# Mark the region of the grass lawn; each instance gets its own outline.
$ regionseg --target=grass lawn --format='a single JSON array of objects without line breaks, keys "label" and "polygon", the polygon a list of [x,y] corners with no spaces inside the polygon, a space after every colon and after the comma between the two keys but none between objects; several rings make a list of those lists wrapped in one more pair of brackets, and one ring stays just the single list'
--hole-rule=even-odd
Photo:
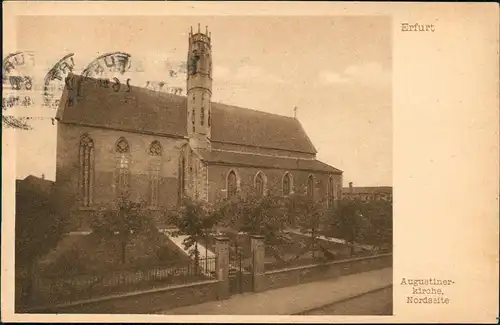
[{"label": "grass lawn", "polygon": [[174,265],[186,265],[190,260],[168,237],[161,233],[157,232],[135,237],[126,245],[125,254],[125,263],[122,263],[122,245],[118,238],[102,238],[94,234],[90,234],[86,236],[81,236],[76,242],[72,242],[70,248],[55,247],[64,252],[56,258],[49,264],[45,264],[39,272],[43,275],[47,275],[51,276],[58,275],[63,276],[93,272],[110,271],[130,268],[135,266],[144,267],[151,265],[165,264]]},{"label": "grass lawn", "polygon": [[[53,255],[54,259],[47,263],[41,264],[35,275],[37,280],[35,294],[37,304],[53,304],[108,295],[156,288],[171,285],[189,283],[205,280],[207,277],[195,272],[192,262],[167,236],[158,232],[135,237],[126,245],[126,262],[122,263],[121,257],[122,247],[118,238],[102,238],[94,234],[85,235],[70,241],[70,247],[55,247],[62,253]],[[21,282],[26,279],[19,279]]]}]

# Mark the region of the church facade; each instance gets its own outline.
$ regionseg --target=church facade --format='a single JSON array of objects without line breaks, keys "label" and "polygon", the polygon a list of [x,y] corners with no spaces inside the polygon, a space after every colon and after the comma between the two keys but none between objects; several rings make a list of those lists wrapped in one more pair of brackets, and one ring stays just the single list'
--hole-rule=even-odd
[{"label": "church facade", "polygon": [[189,37],[187,90],[186,97],[135,87],[122,91],[115,91],[111,88],[103,87],[97,79],[72,75],[63,92],[57,114],[58,125],[57,144],[56,190],[63,203],[61,208],[70,216],[73,230],[87,230],[89,217],[95,210],[113,203],[121,195],[126,195],[133,201],[146,200],[153,215],[164,209],[177,209],[184,195],[200,200],[213,202],[234,196],[249,194],[286,196],[296,192],[331,204],[342,195],[342,171],[317,160],[315,148],[297,119],[229,105],[212,102],[212,58],[211,39],[208,33],[191,33]]}]

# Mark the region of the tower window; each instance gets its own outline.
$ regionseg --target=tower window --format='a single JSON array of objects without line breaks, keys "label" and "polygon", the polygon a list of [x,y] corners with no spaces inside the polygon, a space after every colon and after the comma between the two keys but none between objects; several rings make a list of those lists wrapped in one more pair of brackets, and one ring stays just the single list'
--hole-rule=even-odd
[{"label": "tower window", "polygon": [[79,152],[80,154],[80,175],[79,179],[80,183],[80,193],[82,201],[82,205],[85,207],[88,207],[92,205],[93,191],[94,162],[94,143],[92,139],[85,135],[82,138],[80,142]]},{"label": "tower window", "polygon": [[211,124],[211,111],[209,108],[208,113],[208,125],[210,128]]},{"label": "tower window", "polygon": [[200,123],[203,127],[204,124],[204,122],[205,112],[204,107],[201,107],[201,110]]}]

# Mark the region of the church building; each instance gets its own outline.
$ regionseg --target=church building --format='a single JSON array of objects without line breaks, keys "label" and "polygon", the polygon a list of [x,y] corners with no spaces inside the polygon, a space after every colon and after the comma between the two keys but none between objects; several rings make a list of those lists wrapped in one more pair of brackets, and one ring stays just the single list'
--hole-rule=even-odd
[{"label": "church building", "polygon": [[77,87],[65,86],[58,110],[56,189],[64,210],[71,218],[74,230],[87,230],[90,213],[101,207],[111,204],[119,196],[125,194],[133,201],[146,200],[152,214],[163,209],[176,209],[185,194],[195,199],[213,202],[234,196],[247,194],[288,196],[293,193],[301,194],[330,203],[341,197],[343,172],[316,159],[317,152],[298,119],[220,103],[212,102],[212,51],[210,33],[189,33],[187,90],[186,97],[137,87],[116,91],[110,87],[102,87],[98,79],[73,75],[68,76]]}]

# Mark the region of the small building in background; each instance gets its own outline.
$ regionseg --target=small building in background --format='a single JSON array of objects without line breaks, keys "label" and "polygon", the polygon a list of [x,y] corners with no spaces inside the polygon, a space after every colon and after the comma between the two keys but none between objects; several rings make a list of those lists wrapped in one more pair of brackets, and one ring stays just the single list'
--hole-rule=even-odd
[{"label": "small building in background", "polygon": [[393,191],[391,186],[385,186],[363,187],[355,187],[351,181],[348,187],[344,187],[342,191],[342,198],[350,200],[373,201],[379,200],[390,201],[392,202],[392,193]]}]

